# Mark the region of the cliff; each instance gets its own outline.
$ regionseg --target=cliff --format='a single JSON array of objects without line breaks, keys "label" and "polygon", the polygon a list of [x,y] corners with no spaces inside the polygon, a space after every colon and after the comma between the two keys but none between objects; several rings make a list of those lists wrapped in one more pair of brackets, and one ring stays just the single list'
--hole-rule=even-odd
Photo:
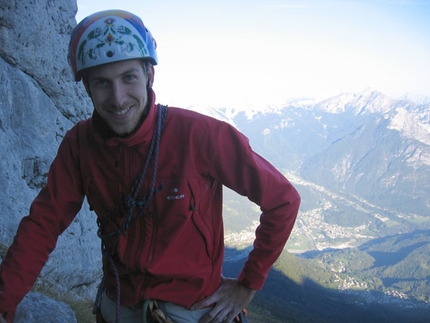
[{"label": "cliff", "polygon": [[[46,181],[49,166],[66,131],[78,121],[89,116],[92,111],[92,106],[81,84],[74,82],[67,61],[67,49],[70,33],[76,24],[75,16],[77,9],[76,1],[60,0],[22,1],[0,0],[0,140],[2,147],[0,151],[0,186],[2,190],[0,197],[0,244],[7,248],[12,241],[21,218],[28,214],[30,204]],[[52,282],[60,290],[84,297],[93,296],[100,277],[100,260],[99,241],[96,234],[95,216],[84,206],[72,225],[60,238],[57,245],[42,273],[40,282],[47,281]],[[30,295],[20,308],[21,314],[27,310],[23,307],[31,299],[41,299]],[[30,304],[33,312],[47,310],[46,306],[35,306]],[[21,320],[28,322],[28,317]]]}]

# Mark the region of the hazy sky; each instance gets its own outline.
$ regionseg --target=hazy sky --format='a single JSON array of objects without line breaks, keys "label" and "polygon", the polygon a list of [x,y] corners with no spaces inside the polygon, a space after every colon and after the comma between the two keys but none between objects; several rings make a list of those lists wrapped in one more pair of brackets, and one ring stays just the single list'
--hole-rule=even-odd
[{"label": "hazy sky", "polygon": [[430,0],[212,0],[124,0],[120,1],[104,0],[78,0],[77,21],[94,12],[107,9],[124,9],[139,15],[158,43],[159,64],[156,68],[155,88],[159,102],[179,106],[202,103],[214,105],[256,105],[277,104],[288,98],[304,96],[324,96],[346,92],[357,92],[369,87],[393,96],[400,96],[407,92],[423,94],[430,97]]}]

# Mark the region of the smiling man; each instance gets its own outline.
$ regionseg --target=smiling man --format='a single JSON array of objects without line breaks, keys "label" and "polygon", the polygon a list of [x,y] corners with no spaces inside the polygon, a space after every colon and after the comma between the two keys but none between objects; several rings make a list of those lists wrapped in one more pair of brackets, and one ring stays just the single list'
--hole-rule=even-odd
[{"label": "smiling man", "polygon": [[[98,322],[145,323],[148,304],[155,304],[162,310],[154,312],[170,322],[183,323],[245,322],[245,318],[240,314],[263,284],[271,267],[282,251],[294,225],[300,202],[299,194],[287,179],[269,163],[251,149],[246,137],[229,124],[191,111],[157,105],[152,86],[154,79],[154,66],[158,63],[155,40],[137,16],[125,11],[111,10],[96,13],[84,19],[72,32],[69,50],[69,59],[76,81],[82,80],[95,108],[92,117],[77,124],[66,135],[51,166],[47,183],[31,205],[30,214],[22,219],[16,236],[1,266],[0,281],[0,312],[7,323],[12,322],[16,307],[34,283],[61,233],[69,226],[79,211],[85,196],[97,216],[98,234],[102,241],[103,276],[95,306]],[[254,246],[237,279],[222,277],[224,246],[222,209],[222,189],[224,185],[247,197],[261,208],[260,224],[256,231]]]},{"label": "smiling man", "polygon": [[150,87],[153,81],[154,73],[153,66],[138,60],[127,60],[125,61],[117,62],[95,68],[91,68],[87,73],[85,84],[88,93],[92,99],[95,109],[112,131],[120,136],[124,136],[132,133],[143,120],[145,110],[148,103],[148,93],[147,88]]}]

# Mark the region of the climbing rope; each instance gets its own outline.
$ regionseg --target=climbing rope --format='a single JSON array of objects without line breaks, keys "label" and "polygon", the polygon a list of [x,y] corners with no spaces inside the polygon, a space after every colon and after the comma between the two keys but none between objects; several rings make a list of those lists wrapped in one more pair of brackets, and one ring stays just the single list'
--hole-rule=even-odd
[{"label": "climbing rope", "polygon": [[[158,153],[161,135],[162,130],[167,113],[167,106],[159,105],[157,119],[157,123],[150,145],[147,157],[144,164],[143,168],[135,180],[130,192],[124,200],[118,202],[114,208],[103,218],[98,218],[97,223],[99,228],[98,232],[98,236],[102,239],[114,236],[124,235],[131,224],[136,221],[146,208],[153,197],[164,186],[155,187],[158,164]],[[138,199],[138,195],[141,189],[142,184],[147,172],[149,165],[153,159],[153,171],[151,179],[151,184],[149,192],[146,196],[141,199]],[[125,215],[125,218],[120,229],[109,233],[103,232],[105,226],[117,218]],[[137,215],[133,216],[136,205],[140,210]]]},{"label": "climbing rope", "polygon": [[[113,260],[117,244],[118,244],[120,235],[125,235],[129,227],[141,217],[155,194],[163,188],[163,183],[156,188],[156,178],[157,174],[159,149],[162,131],[167,113],[168,106],[158,105],[157,118],[157,123],[150,144],[148,154],[143,167],[141,171],[134,182],[130,192],[124,200],[118,202],[112,210],[102,219],[98,218],[97,223],[99,228],[97,233],[101,241],[101,247],[103,256],[108,260],[109,264],[113,271],[115,277],[116,287],[116,323],[120,322],[120,281],[118,271]],[[137,199],[139,194],[149,166],[152,161],[153,169],[151,180],[151,185],[148,194],[141,199]],[[105,226],[109,223],[124,216],[122,224],[118,229],[108,233],[104,232]],[[105,278],[104,276],[99,287],[96,300],[94,307],[94,313],[96,313],[100,305],[102,292],[104,287]],[[111,250],[108,250],[105,240],[107,238],[114,238],[115,242],[112,246]],[[134,211],[138,206],[139,212]]]}]

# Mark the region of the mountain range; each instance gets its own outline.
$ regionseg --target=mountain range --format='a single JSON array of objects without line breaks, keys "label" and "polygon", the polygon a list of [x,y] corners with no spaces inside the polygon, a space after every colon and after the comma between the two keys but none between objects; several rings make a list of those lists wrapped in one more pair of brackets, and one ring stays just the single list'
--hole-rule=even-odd
[{"label": "mountain range", "polygon": [[[291,101],[283,107],[257,111],[237,111],[226,109],[208,109],[207,113],[233,124],[247,136],[254,150],[270,161],[292,181],[302,195],[302,203],[297,222],[275,273],[275,286],[286,284],[285,276],[289,282],[285,288],[292,282],[301,298],[310,291],[303,288],[303,281],[313,282],[306,285],[318,299],[329,292],[329,299],[335,300],[337,318],[316,313],[329,305],[320,299],[316,304],[308,294],[310,303],[296,316],[282,321],[286,311],[271,309],[280,313],[276,317],[282,322],[346,322],[343,311],[356,311],[356,322],[425,322],[430,315],[430,237],[430,217],[428,213],[430,202],[430,101],[422,98],[417,103],[407,98],[393,99],[372,89],[353,94],[347,93],[320,101],[306,100]],[[243,257],[254,237],[253,233],[258,223],[259,209],[245,199],[226,189],[225,195],[226,243],[233,248],[236,257]],[[226,259],[226,268],[234,267],[235,257],[229,255]],[[374,315],[367,316],[363,314],[373,306]],[[258,303],[270,296],[263,291]],[[285,257],[298,266],[286,265]],[[403,309],[404,315],[391,307]],[[291,310],[288,301],[283,306]]]},{"label": "mountain range", "polygon": [[[430,201],[430,103],[415,103],[408,100],[395,100],[375,91],[367,90],[356,94],[344,94],[318,102],[306,101],[291,102],[283,108],[250,114],[244,111],[234,113],[226,109],[217,111],[217,117],[224,114],[224,120],[231,122],[248,137],[254,150],[270,161],[296,185],[302,196],[302,206],[294,232],[287,249],[294,252],[358,245],[369,240],[393,234],[406,233],[430,228],[430,219],[428,212]],[[226,212],[237,212],[237,202],[247,209],[242,214],[252,214],[247,224],[251,229],[259,211],[245,201],[240,202],[227,191],[226,196]],[[231,223],[236,232],[239,227]]]}]

